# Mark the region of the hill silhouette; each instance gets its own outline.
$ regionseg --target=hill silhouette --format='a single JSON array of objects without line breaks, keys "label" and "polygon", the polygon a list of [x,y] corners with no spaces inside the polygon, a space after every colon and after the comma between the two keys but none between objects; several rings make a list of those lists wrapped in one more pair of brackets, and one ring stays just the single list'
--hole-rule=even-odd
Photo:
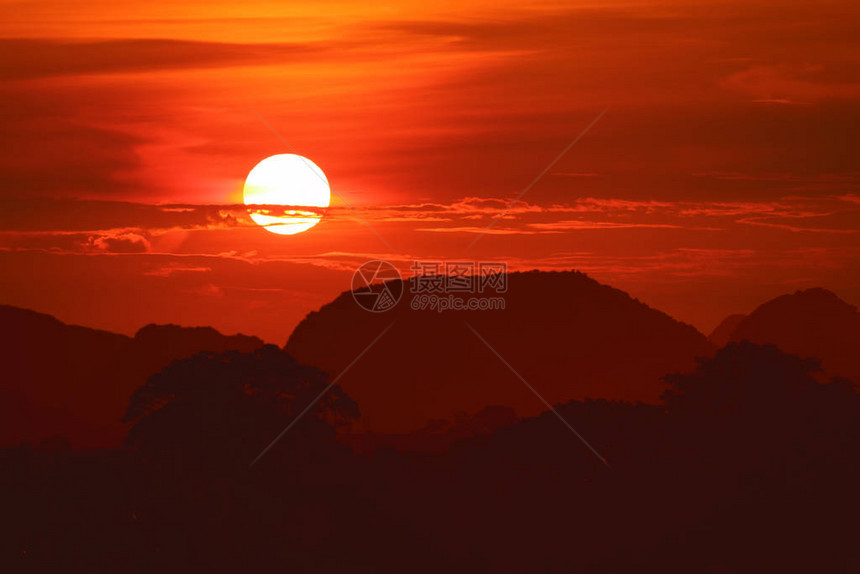
[{"label": "hill silhouette", "polygon": [[633,401],[657,401],[662,389],[658,379],[666,373],[693,368],[696,357],[710,354],[714,349],[701,333],[619,290],[599,283],[580,272],[532,272],[509,274],[504,310],[458,311],[411,310],[407,292],[398,306],[386,313],[371,313],[360,308],[348,291],[302,320],[289,339],[284,349],[302,363],[312,365],[337,376],[388,326],[394,325],[339,382],[357,402],[362,416],[355,430],[369,430],[375,433],[410,433],[423,428],[432,421],[474,415],[486,406],[512,407],[520,417],[544,412],[546,406],[470,331],[469,324],[551,404],[579,398],[595,397]]},{"label": "hill silhouette", "polygon": [[3,382],[0,386],[0,435],[3,445],[16,444],[22,441],[39,441],[61,435],[78,447],[114,446],[121,443],[127,428],[119,422],[134,391],[145,383],[147,378],[175,360],[191,356],[202,351],[222,352],[232,350],[251,351],[264,345],[260,339],[243,335],[225,336],[210,328],[186,328],[173,325],[147,325],[132,337],[64,323],[49,315],[10,306],[0,306],[0,359],[4,368]]},{"label": "hill silhouette", "polygon": [[773,344],[786,352],[820,359],[825,372],[831,376],[841,376],[860,383],[860,313],[856,307],[844,301],[831,291],[821,288],[813,288],[777,297],[761,305],[735,326],[728,339],[732,341],[746,340],[760,344]]},{"label": "hill silhouette", "polygon": [[725,318],[711,333],[708,337],[709,341],[717,348],[723,348],[731,339],[731,335],[741,322],[746,319],[747,315],[741,314],[732,314]]}]

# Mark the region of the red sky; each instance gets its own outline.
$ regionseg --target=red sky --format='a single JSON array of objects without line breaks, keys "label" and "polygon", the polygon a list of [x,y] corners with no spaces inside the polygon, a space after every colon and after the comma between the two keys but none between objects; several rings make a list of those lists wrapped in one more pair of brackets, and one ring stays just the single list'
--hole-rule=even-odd
[{"label": "red sky", "polygon": [[[860,172],[857,159],[860,110],[860,7],[854,2],[485,2],[481,1],[372,3],[152,2],[137,5],[86,1],[0,2],[0,264],[3,270],[0,301],[53,314],[65,321],[130,333],[149,321],[212,325],[225,332],[246,332],[282,344],[300,318],[349,287],[353,268],[367,259],[386,258],[407,267],[411,259],[507,260],[512,268],[579,269],[707,332],[728,313],[746,312],[773,296],[808,286],[826,286],[854,304],[860,302]],[[289,151],[256,115],[270,123],[295,151],[310,158],[325,171],[332,186],[385,239],[385,243],[338,201],[319,225],[299,236],[276,236],[251,224],[240,204],[243,177],[263,157]],[[472,249],[465,250],[478,233],[602,111],[606,114]]]}]

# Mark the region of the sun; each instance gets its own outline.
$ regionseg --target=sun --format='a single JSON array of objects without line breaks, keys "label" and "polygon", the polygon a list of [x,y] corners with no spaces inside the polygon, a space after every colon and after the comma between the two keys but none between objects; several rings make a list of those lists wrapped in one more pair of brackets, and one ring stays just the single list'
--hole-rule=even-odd
[{"label": "sun", "polygon": [[268,157],[257,164],[249,173],[245,181],[243,194],[244,202],[253,221],[268,231],[281,235],[292,235],[309,230],[319,222],[330,203],[331,193],[327,178],[321,169],[309,159],[295,154],[281,154]]}]

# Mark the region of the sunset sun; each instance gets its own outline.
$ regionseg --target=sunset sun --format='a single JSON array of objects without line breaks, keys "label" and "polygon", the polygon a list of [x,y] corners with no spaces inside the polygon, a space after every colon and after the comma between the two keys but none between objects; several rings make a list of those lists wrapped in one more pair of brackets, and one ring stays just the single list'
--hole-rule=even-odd
[{"label": "sunset sun", "polygon": [[330,205],[330,188],[326,177],[322,170],[309,159],[295,154],[279,154],[267,158],[258,163],[249,173],[244,184],[244,202],[253,221],[268,231],[282,235],[293,235],[306,231],[317,224],[322,217],[324,209]]}]

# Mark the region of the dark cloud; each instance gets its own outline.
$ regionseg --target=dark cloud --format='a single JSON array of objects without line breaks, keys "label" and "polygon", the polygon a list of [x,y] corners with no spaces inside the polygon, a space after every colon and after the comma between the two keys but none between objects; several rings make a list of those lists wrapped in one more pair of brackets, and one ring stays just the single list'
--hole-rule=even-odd
[{"label": "dark cloud", "polygon": [[134,148],[146,141],[144,137],[132,134],[121,126],[112,127],[103,119],[108,110],[113,109],[121,102],[126,106],[135,105],[139,99],[132,91],[124,98],[97,88],[31,86],[0,83],[0,120],[4,128],[0,131],[0,171],[3,181],[0,197],[15,197],[39,195],[66,196],[118,195],[141,190],[128,176],[140,165],[140,159]]},{"label": "dark cloud", "polygon": [[0,79],[7,80],[29,79],[50,76],[123,73],[190,68],[217,67],[253,64],[270,64],[301,60],[311,54],[321,52],[320,48],[302,44],[239,44],[162,39],[127,39],[96,41],[79,41],[40,39],[7,39],[0,39]]}]

